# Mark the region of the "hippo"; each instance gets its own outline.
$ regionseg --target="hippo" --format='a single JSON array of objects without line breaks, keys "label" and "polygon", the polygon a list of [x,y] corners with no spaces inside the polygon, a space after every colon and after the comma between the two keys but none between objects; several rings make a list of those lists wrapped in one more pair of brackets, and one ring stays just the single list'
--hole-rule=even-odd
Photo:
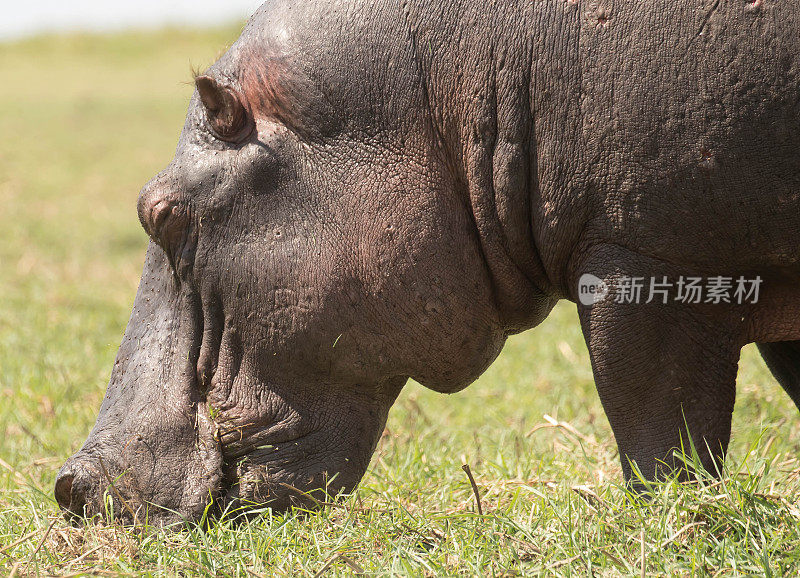
[{"label": "hippo", "polygon": [[[93,517],[113,498],[115,516],[125,523],[193,523],[210,511],[315,507],[356,487],[367,468],[391,406],[408,379],[447,395],[464,389],[493,362],[508,336],[536,327],[562,298],[575,304],[590,355],[596,386],[619,449],[624,477],[629,483],[697,475],[699,466],[718,475],[728,445],[740,349],[755,342],[784,390],[800,405],[800,18],[800,1],[654,0],[645,4],[631,0],[270,0],[255,13],[234,45],[208,70],[199,74],[174,159],[138,196],[138,218],[151,239],[133,308],[93,430],[56,476],[55,497],[68,516]],[[700,461],[687,465],[678,454],[691,446]]]}]

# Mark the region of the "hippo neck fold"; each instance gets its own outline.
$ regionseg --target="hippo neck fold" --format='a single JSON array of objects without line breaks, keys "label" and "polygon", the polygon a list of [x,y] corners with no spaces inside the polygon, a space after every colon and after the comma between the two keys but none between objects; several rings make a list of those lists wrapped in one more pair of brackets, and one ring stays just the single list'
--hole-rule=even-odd
[{"label": "hippo neck fold", "polygon": [[[553,202],[544,200],[540,185],[541,173],[537,123],[544,118],[534,112],[538,98],[532,65],[536,54],[548,48],[533,45],[533,37],[513,33],[531,29],[516,20],[537,17],[530,9],[522,16],[523,10],[511,3],[491,13],[478,4],[457,7],[463,12],[446,24],[426,25],[435,16],[407,6],[406,15],[410,37],[424,84],[434,130],[460,184],[459,188],[470,207],[486,266],[492,280],[494,296],[510,333],[522,331],[542,322],[564,290],[552,278],[540,245],[545,242],[544,230],[538,230],[542,216]],[[486,23],[487,13],[495,21]]]}]

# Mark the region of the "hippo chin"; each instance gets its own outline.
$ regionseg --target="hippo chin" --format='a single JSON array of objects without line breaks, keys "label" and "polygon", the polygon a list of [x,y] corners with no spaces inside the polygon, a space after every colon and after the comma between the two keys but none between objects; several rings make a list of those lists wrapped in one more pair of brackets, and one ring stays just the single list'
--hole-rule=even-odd
[{"label": "hippo chin", "polygon": [[[800,6],[795,2],[674,2],[515,0],[492,4],[477,0],[347,0],[333,4],[312,0],[274,0],[261,8],[229,51],[199,78],[173,162],[142,189],[138,203],[140,221],[151,239],[135,304],[94,429],[85,444],[59,471],[54,493],[69,515],[91,516],[105,512],[109,497],[122,520],[161,524],[198,520],[208,508],[313,505],[354,488],[364,474],[393,402],[409,377],[443,394],[459,391],[475,380],[498,355],[508,335],[537,326],[560,298],[576,302],[599,391],[630,481],[635,463],[644,478],[656,479],[681,466],[673,452],[692,436],[703,465],[714,471],[728,446],[740,348],[757,341],[773,372],[794,400],[800,402],[800,80]],[[653,292],[654,284],[681,291],[688,279],[752,281],[747,293],[689,299]],[[641,298],[629,290],[631,282],[644,286]]]}]

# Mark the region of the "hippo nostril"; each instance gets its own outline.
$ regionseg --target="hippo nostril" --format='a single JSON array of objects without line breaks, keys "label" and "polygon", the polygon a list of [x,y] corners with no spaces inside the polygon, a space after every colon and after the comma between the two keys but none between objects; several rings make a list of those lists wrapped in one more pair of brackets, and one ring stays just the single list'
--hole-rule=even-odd
[{"label": "hippo nostril", "polygon": [[82,516],[86,515],[85,508],[87,504],[87,491],[90,486],[89,472],[73,464],[63,467],[57,478],[54,492],[56,500],[61,508],[74,515]]},{"label": "hippo nostril", "polygon": [[74,478],[73,474],[67,473],[58,476],[55,487],[55,496],[58,503],[62,509],[69,510],[72,499],[72,489]]},{"label": "hippo nostril", "polygon": [[156,202],[151,209],[150,216],[150,220],[151,234],[156,235],[160,232],[163,226],[175,209],[172,204],[163,199]]}]

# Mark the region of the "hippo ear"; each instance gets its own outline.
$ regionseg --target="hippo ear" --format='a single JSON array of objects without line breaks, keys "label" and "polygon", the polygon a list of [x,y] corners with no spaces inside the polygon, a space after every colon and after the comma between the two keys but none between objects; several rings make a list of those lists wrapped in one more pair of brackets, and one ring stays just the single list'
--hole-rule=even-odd
[{"label": "hippo ear", "polygon": [[220,139],[230,142],[237,142],[243,140],[249,133],[250,123],[245,109],[241,101],[235,92],[229,88],[221,85],[214,79],[208,76],[198,76],[195,80],[200,99],[205,109],[210,128]]}]

